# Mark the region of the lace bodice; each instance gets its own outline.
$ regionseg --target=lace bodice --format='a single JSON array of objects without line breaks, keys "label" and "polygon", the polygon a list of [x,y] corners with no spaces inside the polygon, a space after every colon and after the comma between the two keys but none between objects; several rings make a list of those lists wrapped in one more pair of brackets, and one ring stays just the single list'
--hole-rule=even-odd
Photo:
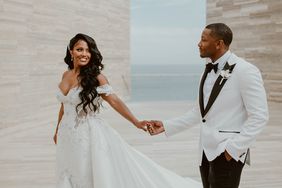
[{"label": "lace bodice", "polygon": [[[72,103],[77,105],[80,101],[79,97],[78,95],[82,88],[81,87],[77,87],[71,88],[67,94],[65,96],[63,93],[60,89],[58,86],[58,88],[57,98],[60,102],[65,103]],[[98,94],[106,94],[106,96],[107,96],[113,93],[113,89],[112,88],[109,84],[104,84],[106,85],[99,86],[95,89],[97,89]],[[99,97],[96,98],[100,98],[100,95]]]},{"label": "lace bodice", "polygon": [[[81,119],[85,118],[86,114],[82,109],[82,105],[81,107],[80,105],[76,112],[76,107],[81,101],[79,97],[79,94],[82,89],[81,87],[75,87],[69,90],[69,91],[65,96],[62,92],[58,86],[58,90],[57,97],[58,101],[59,101],[64,104],[64,114],[65,118],[67,115],[68,119],[80,118]],[[97,89],[98,94],[104,94],[107,96],[115,92],[113,91],[112,87],[108,84],[104,84],[106,85],[98,86]],[[101,96],[99,96],[94,99],[94,104],[97,105],[102,103],[102,99]],[[89,110],[87,114],[87,116],[90,115],[94,115],[98,113],[98,111],[94,112]]]}]

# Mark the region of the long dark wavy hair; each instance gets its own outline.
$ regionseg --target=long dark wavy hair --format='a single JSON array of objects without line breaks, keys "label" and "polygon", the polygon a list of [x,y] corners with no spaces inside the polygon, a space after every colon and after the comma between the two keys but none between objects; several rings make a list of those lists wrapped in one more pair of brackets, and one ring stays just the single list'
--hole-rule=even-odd
[{"label": "long dark wavy hair", "polygon": [[74,65],[71,57],[70,50],[73,50],[75,44],[80,40],[81,40],[85,41],[88,45],[89,50],[91,54],[91,56],[90,60],[88,64],[80,67],[80,72],[78,76],[79,85],[82,87],[82,91],[79,94],[81,101],[76,107],[76,111],[78,112],[78,107],[82,105],[83,112],[84,111],[87,115],[87,107],[92,111],[96,112],[95,111],[99,110],[100,104],[94,104],[94,100],[98,95],[98,93],[96,89],[99,85],[99,80],[98,82],[97,77],[101,72],[101,71],[104,67],[105,66],[101,63],[103,58],[100,52],[97,47],[95,40],[89,36],[84,34],[79,33],[73,37],[70,41],[66,51],[66,55],[64,59],[65,63],[67,64],[69,69],[72,70],[74,67]]}]

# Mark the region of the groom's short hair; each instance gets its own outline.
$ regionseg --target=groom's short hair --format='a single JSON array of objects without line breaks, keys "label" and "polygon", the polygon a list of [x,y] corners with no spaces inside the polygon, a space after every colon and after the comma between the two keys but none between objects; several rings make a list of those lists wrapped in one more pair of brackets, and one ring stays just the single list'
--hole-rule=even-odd
[{"label": "groom's short hair", "polygon": [[222,23],[213,23],[208,25],[204,28],[212,30],[211,31],[211,35],[216,38],[220,40],[223,40],[225,45],[228,46],[231,44],[233,38],[233,34],[231,30],[226,24]]}]

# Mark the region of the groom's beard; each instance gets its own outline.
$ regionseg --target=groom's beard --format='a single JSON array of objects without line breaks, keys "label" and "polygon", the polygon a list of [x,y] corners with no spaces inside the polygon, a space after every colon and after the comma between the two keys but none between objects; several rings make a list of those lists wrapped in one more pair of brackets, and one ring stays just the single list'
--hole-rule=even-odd
[{"label": "groom's beard", "polygon": [[211,53],[205,52],[201,52],[200,50],[200,57],[203,58],[209,58],[213,55]]}]

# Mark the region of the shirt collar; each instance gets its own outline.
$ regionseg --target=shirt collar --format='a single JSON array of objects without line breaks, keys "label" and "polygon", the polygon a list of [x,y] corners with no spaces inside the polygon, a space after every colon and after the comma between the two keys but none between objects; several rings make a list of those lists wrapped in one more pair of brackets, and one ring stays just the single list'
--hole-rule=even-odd
[{"label": "shirt collar", "polygon": [[231,55],[231,53],[229,49],[228,51],[227,51],[218,59],[214,62],[213,63],[213,64],[217,64],[218,62],[218,70],[222,70],[225,64]]}]

